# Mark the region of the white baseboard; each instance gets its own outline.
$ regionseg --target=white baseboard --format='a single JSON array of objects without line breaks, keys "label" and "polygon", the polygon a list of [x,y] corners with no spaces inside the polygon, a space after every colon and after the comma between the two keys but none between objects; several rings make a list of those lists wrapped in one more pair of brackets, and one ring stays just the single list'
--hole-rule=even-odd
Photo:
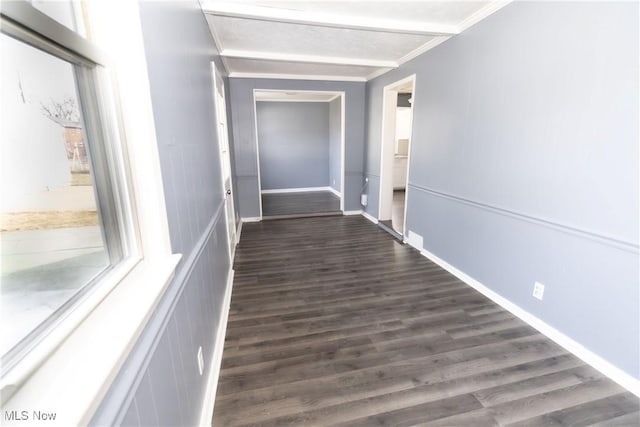
[{"label": "white baseboard", "polygon": [[210,427],[213,414],[216,394],[222,359],[226,332],[228,316],[233,285],[234,270],[230,269],[217,331],[214,345],[214,349],[210,363],[210,367],[202,409],[199,425]]},{"label": "white baseboard", "polygon": [[339,191],[330,186],[328,187],[326,187],[326,189],[334,194],[339,197],[342,197],[342,193]]},{"label": "white baseboard", "polygon": [[640,397],[640,381],[612,364],[563,333],[490,289],[478,281],[423,248],[419,248],[422,255],[429,259],[490,299],[497,304],[525,322],[553,341],[597,370],[634,394]]},{"label": "white baseboard", "polygon": [[347,216],[354,215],[360,215],[364,212],[361,210],[355,210],[351,211],[343,211],[343,215]]},{"label": "white baseboard", "polygon": [[242,217],[241,219],[241,223],[246,223],[259,222],[263,219],[260,217]]},{"label": "white baseboard", "polygon": [[378,224],[379,221],[371,215],[368,213],[364,211],[362,211],[362,216],[369,220],[370,221],[375,224]]},{"label": "white baseboard", "polygon": [[[261,190],[262,195],[263,194],[289,193],[305,192],[324,191],[329,191],[336,192],[333,188],[326,186],[324,187],[313,187],[295,188],[277,189],[273,189]],[[337,194],[340,195],[340,193]]]},{"label": "white baseboard", "polygon": [[241,217],[236,231],[236,245],[239,244],[241,237],[241,236],[243,221]]}]

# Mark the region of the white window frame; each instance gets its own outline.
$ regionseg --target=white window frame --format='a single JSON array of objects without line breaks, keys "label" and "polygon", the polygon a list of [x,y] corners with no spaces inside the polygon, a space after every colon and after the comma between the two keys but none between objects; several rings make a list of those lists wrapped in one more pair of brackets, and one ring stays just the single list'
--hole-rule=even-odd
[{"label": "white window frame", "polygon": [[181,254],[172,254],[166,212],[140,18],[137,1],[119,2],[117,8],[108,1],[84,2],[86,26],[91,40],[91,44],[40,12],[26,2],[2,3],[2,14],[11,18],[16,13],[41,35],[55,44],[105,66],[99,81],[107,88],[100,92],[100,97],[119,107],[115,110],[116,120],[108,124],[118,126],[120,133],[130,144],[123,144],[129,169],[117,171],[126,182],[130,205],[126,210],[130,212],[138,249],[110,270],[102,279],[100,285],[91,290],[80,304],[72,310],[29,352],[1,379],[3,423],[5,410],[56,412],[55,425],[83,425],[88,423],[135,343],[174,273]]}]

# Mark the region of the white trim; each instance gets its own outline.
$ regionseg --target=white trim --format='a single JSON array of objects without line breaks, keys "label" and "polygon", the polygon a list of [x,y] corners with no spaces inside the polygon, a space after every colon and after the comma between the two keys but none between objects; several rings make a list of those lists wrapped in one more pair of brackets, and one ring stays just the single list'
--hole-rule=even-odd
[{"label": "white trim", "polygon": [[470,286],[544,335],[609,378],[640,398],[640,380],[633,377],[612,364],[547,323],[500,295],[470,276],[423,248],[420,253]]},{"label": "white trim", "polygon": [[457,25],[457,29],[459,33],[461,33],[472,26],[499,10],[513,1],[514,0],[491,0],[488,4],[471,15]]},{"label": "white trim", "polygon": [[230,58],[247,59],[269,61],[320,64],[346,65],[377,68],[381,67],[390,68],[396,68],[400,65],[393,60],[368,59],[349,57],[339,57],[316,55],[288,54],[288,53],[256,51],[232,49],[225,49],[220,52],[221,56]]},{"label": "white trim", "polygon": [[407,217],[409,193],[409,181],[411,162],[411,152],[413,136],[413,129],[415,108],[416,90],[417,77],[415,73],[411,76],[412,78],[412,87],[410,108],[411,110],[411,129],[408,143],[407,152],[407,160],[405,184],[404,189],[405,193],[404,202],[403,223],[403,227],[402,234],[404,235],[408,233]]},{"label": "white trim", "polygon": [[338,194],[335,189],[328,186],[323,187],[309,187],[295,188],[277,189],[273,189],[261,190],[261,194],[266,194],[287,193],[311,192],[324,191],[328,191],[335,192]]},{"label": "white trim", "polygon": [[[236,233],[236,247],[239,243],[241,238],[241,233],[242,231],[243,221],[241,217],[238,222]],[[235,258],[235,254],[234,252],[234,256]]]},{"label": "white trim", "polygon": [[379,220],[368,213],[366,211],[362,211],[362,216],[368,220],[375,224],[379,224]]},{"label": "white trim", "polygon": [[[219,35],[217,31],[215,26],[209,24],[207,19],[207,26],[210,32],[216,48],[219,53],[224,49],[222,45],[222,40]],[[221,56],[221,60],[225,69],[225,73],[228,75],[230,68],[228,63],[225,57]]]},{"label": "white trim", "polygon": [[[330,186],[326,188],[328,189],[327,190],[331,192],[342,199],[342,194],[341,192]],[[341,209],[339,210],[343,210],[342,207],[342,200],[341,201]]]},{"label": "white trim", "polygon": [[[263,89],[253,88],[254,110],[254,118],[256,145],[256,159],[258,171],[259,194],[291,193],[300,192],[323,191],[329,191],[340,197],[340,211],[344,210],[345,201],[344,198],[345,180],[346,176],[345,167],[346,161],[345,157],[346,153],[346,143],[345,132],[346,126],[345,122],[346,114],[345,108],[346,104],[346,92],[342,91],[303,90],[296,90],[293,92],[313,94],[327,94],[336,95],[330,100],[334,100],[337,96],[341,97],[341,130],[341,150],[340,154],[341,170],[341,179],[340,192],[330,186],[322,187],[313,187],[263,190],[261,185],[260,174],[260,161],[258,135],[257,102],[264,102],[257,99],[257,94],[261,92],[282,92],[286,89]],[[260,219],[263,215],[262,204],[262,198],[260,197],[259,205],[260,207]]]},{"label": "white trim", "polygon": [[229,272],[225,294],[219,320],[214,346],[210,363],[209,374],[207,381],[199,424],[201,426],[211,426],[214,409],[215,400],[223,353],[231,298],[233,286],[234,270],[230,268]]},{"label": "white trim", "polygon": [[343,215],[346,216],[358,215],[362,215],[363,213],[363,211],[361,210],[353,210],[351,211],[343,211]]},{"label": "white trim", "polygon": [[344,211],[345,207],[345,187],[346,171],[345,173],[346,165],[346,125],[345,121],[346,117],[346,93],[344,92],[340,93],[341,100],[341,121],[340,125],[341,139],[341,171],[340,194],[339,193],[340,201],[340,210]]},{"label": "white trim", "polygon": [[[254,127],[256,146],[256,161],[257,169],[258,191],[258,195],[262,194],[261,177],[260,165],[259,144],[257,116],[257,105],[256,92],[255,88],[252,92],[253,100],[253,107],[254,117],[253,119],[254,123]],[[263,213],[262,199],[259,195],[259,214],[261,220]]]},{"label": "white trim", "polygon": [[343,91],[335,91],[327,90],[329,91],[321,90],[295,89],[254,89],[254,92],[272,92],[276,93],[289,92],[301,93],[316,94],[329,94],[338,96],[345,92]]},{"label": "white trim", "polygon": [[[469,28],[505,6],[514,0],[493,0],[485,6],[468,17],[456,26],[456,34],[460,34]],[[424,44],[406,54],[397,60],[397,64],[401,65],[432,49],[451,38],[455,34],[447,35],[442,34],[436,36]],[[373,72],[366,77],[367,81],[371,80],[384,74],[390,71],[389,69],[381,69]]]},{"label": "white trim", "polygon": [[228,76],[230,78],[241,78],[264,79],[279,79],[302,80],[338,81],[355,82],[365,82],[368,80],[364,77],[329,75],[310,75],[294,74],[272,73],[261,73],[239,72],[230,72]]},{"label": "white trim", "polygon": [[[385,221],[387,211],[391,217],[393,194],[393,158],[392,154],[395,138],[397,102],[392,102],[392,94],[397,94],[397,88],[402,87],[411,82],[413,87],[412,93],[415,98],[416,73],[389,84],[383,87],[382,118],[380,143],[380,178],[378,208],[378,218]],[[407,158],[407,180],[405,186],[405,195],[404,218],[406,222],[407,193],[409,168],[411,153],[409,148]],[[412,119],[411,123],[413,131],[413,102],[411,107],[412,115]],[[402,232],[403,235],[407,227],[405,222]],[[409,145],[413,138],[409,137]],[[393,124],[392,128],[389,124]]]},{"label": "white trim", "polygon": [[[221,189],[222,191],[228,240],[229,258],[233,259],[235,253],[237,238],[235,234],[236,228],[229,223],[235,219],[235,208],[233,196],[234,191],[230,152],[228,120],[226,114],[227,103],[225,95],[224,81],[221,77],[214,62],[211,62],[211,66],[213,86],[213,97],[215,113],[216,128],[216,132],[218,136],[218,147],[220,156],[219,161],[220,165]],[[229,179],[229,194],[227,194],[226,183],[227,178]],[[228,169],[229,176],[225,177],[224,172],[225,168]],[[218,85],[218,78],[220,81],[220,88]],[[224,105],[219,105],[221,100]],[[223,131],[220,130],[223,123]],[[231,215],[228,214],[230,209]]]},{"label": "white trim", "polygon": [[330,100],[326,99],[309,99],[291,98],[289,99],[285,98],[281,98],[279,99],[257,99],[256,102],[277,102],[294,103],[298,102],[299,103],[327,103],[331,102]]},{"label": "white trim", "polygon": [[433,48],[446,41],[451,37],[445,36],[438,36],[417,48],[411,51],[399,59],[398,62],[399,64],[403,64]]},{"label": "white trim", "polygon": [[241,220],[242,223],[253,223],[262,221],[262,218],[260,217],[242,217]]},{"label": "white trim", "polygon": [[447,34],[451,35],[459,33],[456,25],[435,24],[413,21],[408,21],[388,19],[377,19],[370,17],[361,17],[319,12],[314,12],[280,8],[259,6],[208,0],[203,0],[201,5],[204,12],[213,15],[257,20],[281,22],[317,26],[404,34],[439,35]]}]

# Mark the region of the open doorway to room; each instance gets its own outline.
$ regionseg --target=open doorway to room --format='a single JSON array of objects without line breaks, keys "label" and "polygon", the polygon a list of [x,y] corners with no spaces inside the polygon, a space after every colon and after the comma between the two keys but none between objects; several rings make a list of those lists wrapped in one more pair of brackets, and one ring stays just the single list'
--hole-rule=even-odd
[{"label": "open doorway to room", "polygon": [[254,90],[258,168],[261,203],[261,217],[267,219],[299,216],[340,215],[344,209],[344,92]]},{"label": "open doorway to room", "polygon": [[413,101],[415,90],[415,74],[385,87],[383,95],[383,113],[381,153],[379,212],[379,223],[381,227],[398,237],[406,236],[405,230],[410,147],[412,132],[413,110]]}]

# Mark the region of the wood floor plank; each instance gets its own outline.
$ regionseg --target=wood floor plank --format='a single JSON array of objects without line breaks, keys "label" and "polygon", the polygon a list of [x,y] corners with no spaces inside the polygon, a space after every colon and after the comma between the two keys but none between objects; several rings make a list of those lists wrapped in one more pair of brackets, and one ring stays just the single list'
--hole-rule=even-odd
[{"label": "wood floor plank", "polygon": [[361,217],[320,217],[271,221],[245,225],[236,254],[234,286],[213,421],[214,426],[267,425],[394,425],[474,426],[509,425],[583,425],[593,423],[628,425],[638,418],[638,398],[625,391],[493,302]]},{"label": "wood floor plank", "polygon": [[633,399],[626,393],[616,395],[597,400],[587,402],[576,406],[566,408],[522,421],[511,425],[515,427],[524,427],[541,425],[548,426],[588,426],[596,423],[605,422],[606,425],[613,425],[615,419],[626,415],[635,415],[626,420],[624,425],[632,426],[636,426],[640,425],[640,418],[638,417],[640,406],[637,399]]}]

